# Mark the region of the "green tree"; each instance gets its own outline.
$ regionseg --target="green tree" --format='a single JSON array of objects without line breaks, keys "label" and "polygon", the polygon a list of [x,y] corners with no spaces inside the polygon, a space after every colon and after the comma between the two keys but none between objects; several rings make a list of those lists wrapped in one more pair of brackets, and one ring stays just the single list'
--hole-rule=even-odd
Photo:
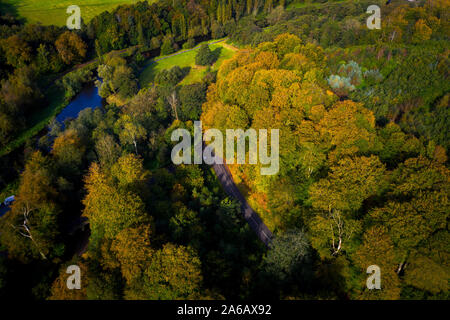
[{"label": "green tree", "polygon": [[312,277],[312,253],[310,244],[306,234],[302,231],[292,230],[274,238],[270,245],[270,248],[265,259],[265,269],[270,275],[275,277],[281,281],[299,280],[304,281]]},{"label": "green tree", "polygon": [[138,142],[146,137],[147,135],[145,128],[134,119],[130,116],[126,114],[123,114],[116,123],[116,128],[119,133],[120,141],[125,144],[133,145],[135,153],[138,154]]},{"label": "green tree", "polygon": [[204,66],[212,64],[214,61],[214,55],[212,51],[210,49],[208,44],[205,43],[200,46],[195,58],[195,64]]},{"label": "green tree", "polygon": [[168,55],[174,52],[173,43],[173,41],[171,37],[165,37],[165,38],[161,46],[161,55],[164,56],[164,55]]}]

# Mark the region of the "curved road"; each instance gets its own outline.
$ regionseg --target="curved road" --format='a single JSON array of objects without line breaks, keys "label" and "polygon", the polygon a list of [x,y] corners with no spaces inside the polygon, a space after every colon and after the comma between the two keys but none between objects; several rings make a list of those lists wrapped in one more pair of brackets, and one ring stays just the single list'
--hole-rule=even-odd
[{"label": "curved road", "polygon": [[267,247],[271,241],[273,236],[272,233],[264,223],[259,216],[250,206],[243,195],[242,195],[234,182],[233,178],[225,162],[223,160],[224,164],[216,164],[212,165],[213,168],[221,184],[224,189],[228,194],[236,199],[240,202],[243,215],[246,220],[250,226],[260,239]]}]

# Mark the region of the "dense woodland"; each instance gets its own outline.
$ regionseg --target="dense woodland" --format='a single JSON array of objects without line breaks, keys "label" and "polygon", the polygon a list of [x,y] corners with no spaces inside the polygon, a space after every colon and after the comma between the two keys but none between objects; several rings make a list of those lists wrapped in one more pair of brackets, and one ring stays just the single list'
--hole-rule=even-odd
[{"label": "dense woodland", "polygon": [[[448,231],[450,179],[449,162],[449,0],[421,1],[414,3],[378,1],[383,10],[381,30],[366,29],[367,7],[377,1],[295,1],[252,0],[206,1],[163,1],[125,5],[99,15],[76,31],[52,26],[24,24],[9,15],[0,17],[0,147],[4,147],[30,126],[30,120],[53,100],[48,88],[59,87],[68,103],[86,83],[96,82],[101,96],[108,102],[103,108],[86,109],[63,125],[53,121],[45,135],[33,138],[1,160],[2,167],[13,167],[17,177],[0,174],[1,186],[14,189],[16,198],[11,211],[0,219],[0,296],[38,299],[237,299],[260,298],[289,299],[448,299],[450,267],[450,236]],[[273,176],[262,176],[257,165],[229,165],[236,184],[275,236],[268,249],[260,242],[242,216],[239,203],[224,192],[212,168],[206,165],[173,165],[171,133],[179,127],[193,132],[193,121],[201,119],[205,128],[280,129],[280,172]],[[137,75],[148,57],[193,47],[197,42],[225,37],[243,49],[221,64],[218,73],[208,70],[200,83],[178,85],[187,72],[178,66],[160,72],[151,86],[141,88]],[[382,269],[382,290],[366,290],[366,267],[376,264]],[[66,267],[75,264],[82,268],[82,290],[66,289]],[[201,45],[195,64],[209,66],[217,58],[207,45]],[[94,59],[89,68],[75,67]],[[132,47],[125,57],[120,50]]]}]

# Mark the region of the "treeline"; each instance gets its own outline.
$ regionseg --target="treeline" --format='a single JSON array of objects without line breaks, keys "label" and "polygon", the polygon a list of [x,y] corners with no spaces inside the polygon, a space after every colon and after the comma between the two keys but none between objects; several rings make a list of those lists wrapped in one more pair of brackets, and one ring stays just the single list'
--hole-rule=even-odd
[{"label": "treeline", "polygon": [[[269,12],[278,5],[286,5],[285,1],[261,0],[224,0],[198,1],[190,0],[168,1],[164,0],[150,4],[146,1],[131,5],[120,6],[111,13],[105,12],[91,20],[86,27],[86,34],[91,41],[95,41],[96,51],[104,53],[116,49],[121,49],[129,46],[140,45],[154,49],[162,48],[166,46],[172,47],[177,50],[180,42],[184,42],[188,40],[207,37],[219,38],[232,32],[237,21],[247,15],[255,15]],[[171,53],[164,50],[165,53]]]}]

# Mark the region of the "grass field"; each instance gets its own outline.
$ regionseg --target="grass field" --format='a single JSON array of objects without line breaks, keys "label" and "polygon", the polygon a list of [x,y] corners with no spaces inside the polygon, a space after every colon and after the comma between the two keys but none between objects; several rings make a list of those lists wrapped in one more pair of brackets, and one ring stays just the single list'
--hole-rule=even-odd
[{"label": "grass field", "polygon": [[[170,55],[167,57],[158,57],[153,60],[161,59],[161,60],[151,64],[143,70],[139,77],[141,87],[145,87],[152,83],[157,73],[162,70],[171,68],[174,66],[179,66],[180,68],[191,67],[189,74],[179,83],[182,85],[190,84],[201,81],[206,71],[206,67],[198,66],[195,65],[195,57],[198,51],[199,47],[198,45],[194,50],[177,52],[176,54]],[[230,58],[234,55],[235,49],[231,46],[223,42],[210,44],[210,49],[213,51],[220,48],[220,55],[218,59],[212,67],[213,70],[217,70],[223,61]]]},{"label": "grass field", "polygon": [[24,19],[30,23],[40,22],[44,25],[52,25],[50,24],[61,26],[65,25],[69,14],[66,13],[67,7],[71,5],[78,5],[81,10],[81,16],[84,22],[86,23],[95,16],[105,11],[110,11],[119,5],[124,4],[132,4],[138,2],[138,0],[79,0],[75,1],[71,0],[2,0],[0,3],[0,9],[3,13],[5,11]]},{"label": "grass field", "polygon": [[314,7],[323,7],[324,5],[328,5],[341,4],[347,2],[349,2],[349,0],[334,0],[330,1],[322,3],[320,2],[316,2],[312,3],[308,2],[294,2],[289,4],[286,8],[288,10],[297,8]]}]

